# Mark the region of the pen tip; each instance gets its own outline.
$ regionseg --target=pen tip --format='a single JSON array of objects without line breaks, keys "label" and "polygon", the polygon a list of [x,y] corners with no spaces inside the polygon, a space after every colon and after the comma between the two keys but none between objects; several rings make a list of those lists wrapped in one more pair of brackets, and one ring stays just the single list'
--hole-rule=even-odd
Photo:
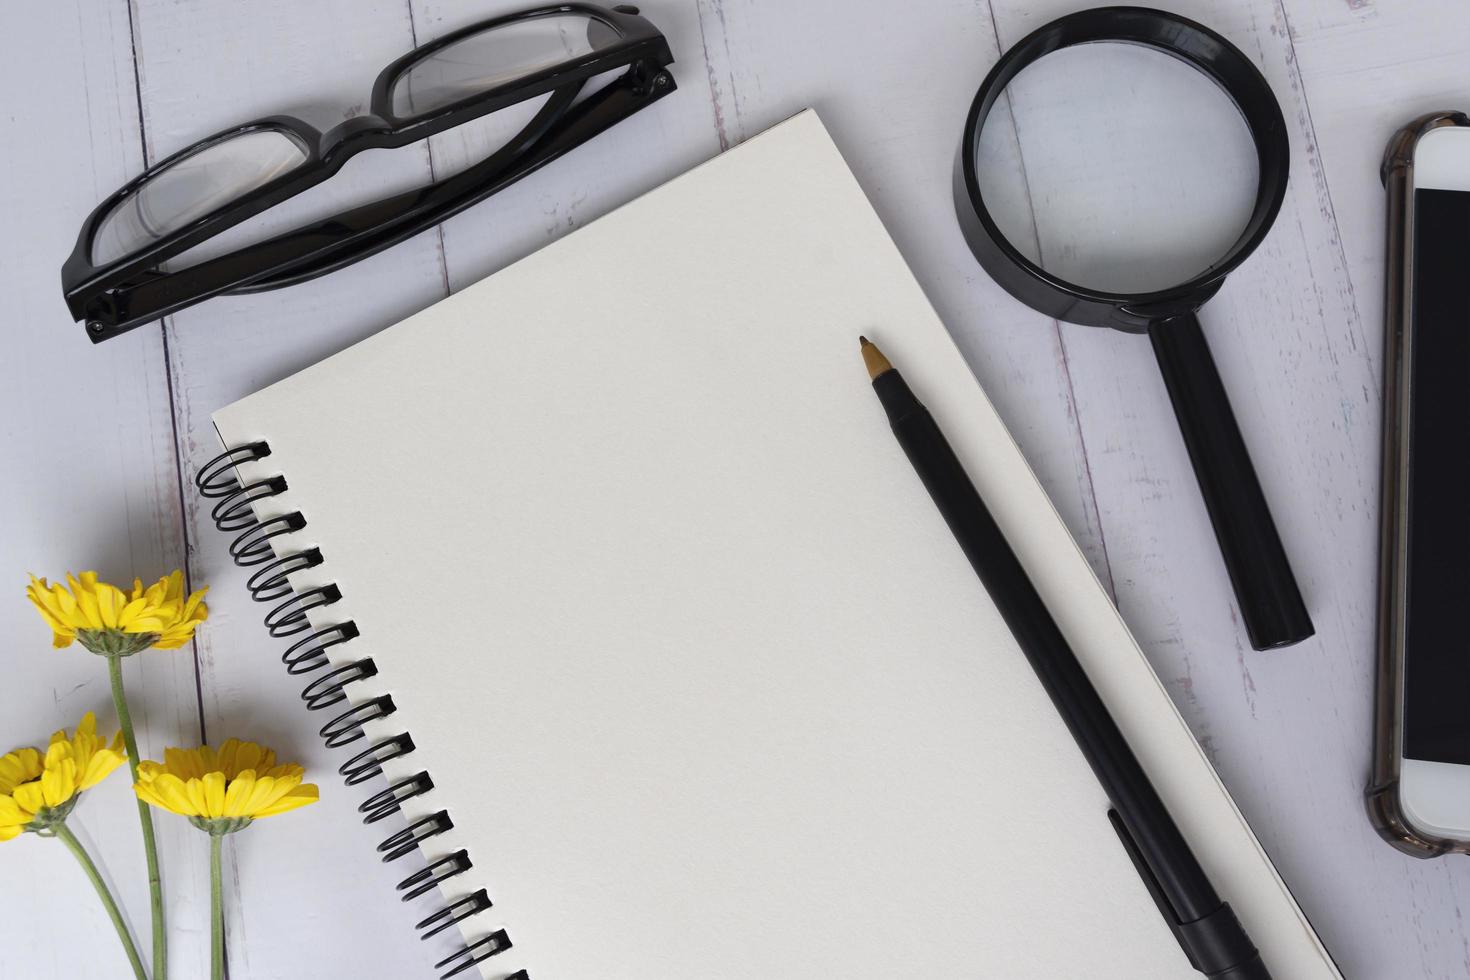
[{"label": "pen tip", "polygon": [[864,336],[860,335],[859,340],[862,347],[870,346],[870,341]]},{"label": "pen tip", "polygon": [[893,370],[892,365],[878,347],[864,337],[860,337],[860,347],[863,359],[871,380],[875,379],[884,373]]}]

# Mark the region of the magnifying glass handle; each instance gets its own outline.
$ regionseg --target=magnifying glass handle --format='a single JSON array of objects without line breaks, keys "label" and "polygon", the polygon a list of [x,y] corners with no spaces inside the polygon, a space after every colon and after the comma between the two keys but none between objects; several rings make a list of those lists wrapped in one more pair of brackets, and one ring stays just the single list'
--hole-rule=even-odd
[{"label": "magnifying glass handle", "polygon": [[1196,315],[1188,314],[1152,322],[1149,333],[1231,580],[1252,648],[1261,650],[1289,645],[1313,635],[1314,630]]}]

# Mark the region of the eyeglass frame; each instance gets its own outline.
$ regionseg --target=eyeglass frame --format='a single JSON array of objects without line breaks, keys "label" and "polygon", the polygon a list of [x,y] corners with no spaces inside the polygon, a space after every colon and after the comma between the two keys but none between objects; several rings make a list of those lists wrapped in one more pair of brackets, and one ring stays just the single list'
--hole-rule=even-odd
[{"label": "eyeglass frame", "polygon": [[[413,49],[383,68],[373,84],[369,112],[349,119],[323,133],[296,117],[276,114],[226,129],[193,143],[152,166],[110,195],[89,214],[62,269],[63,296],[74,320],[85,320],[87,337],[95,344],[220,294],[258,292],[314,279],[386,249],[485,199],[677,89],[667,67],[674,60],[664,35],[632,6],[603,7],[573,2],[532,8],[475,22]],[[406,146],[510,106],[550,93],[550,97],[520,130],[484,160],[448,178],[353,208],[174,272],[159,271],[159,264],[334,176],[348,160],[364,150]],[[122,201],[178,162],[237,136],[260,131],[282,132],[306,154],[297,166],[142,247],[99,266],[92,261],[94,242],[103,222]],[[405,118],[392,111],[392,87],[414,65],[455,42],[505,24],[559,15],[584,15],[612,29],[619,37],[608,45],[537,70],[427,112]],[[574,106],[573,101],[590,78],[625,67],[629,71]]]}]

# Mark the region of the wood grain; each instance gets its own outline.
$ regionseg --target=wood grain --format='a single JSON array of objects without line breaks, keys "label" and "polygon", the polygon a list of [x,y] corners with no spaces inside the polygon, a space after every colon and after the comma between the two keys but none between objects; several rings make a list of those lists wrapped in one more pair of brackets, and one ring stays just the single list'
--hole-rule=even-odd
[{"label": "wood grain", "polygon": [[[244,575],[231,564],[202,500],[189,488],[181,530],[191,544],[190,574],[217,589],[216,615],[199,640],[202,712],[209,738],[253,737],[304,763],[322,788],[320,805],[251,828],[227,844],[229,966],[233,974],[255,978],[422,975],[429,964],[411,926],[419,916],[393,899],[393,885],[410,870],[373,860],[373,847],[394,830],[389,822],[365,828],[356,809],[364,796],[344,788],[334,770],[346,755],[325,750],[315,731],[326,719],[305,712],[298,697],[304,682],[287,676],[278,658],[286,644],[269,639],[244,589]],[[408,9],[400,2],[181,4],[136,0],[137,48],[145,141],[152,160],[219,129],[271,113],[290,112],[323,130],[364,109],[371,82],[381,67],[414,45]],[[170,317],[165,330],[178,422],[178,453],[189,477],[220,448],[208,416],[213,409],[330,354],[442,296],[442,265],[433,236],[425,236],[351,269],[266,299],[267,317],[259,298],[229,298]],[[363,155],[312,196],[307,213],[413,186],[429,177],[423,145]]]},{"label": "wood grain", "polygon": [[[1343,276],[1360,319],[1375,382],[1381,369],[1384,244],[1384,203],[1378,171],[1384,145],[1398,127],[1424,112],[1470,104],[1463,53],[1470,38],[1470,8],[1449,1],[1405,5],[1366,2],[1350,4],[1304,0],[1286,5],[1282,20],[1292,43],[1314,137],[1307,157],[1322,186],[1321,205],[1334,218]],[[1380,849],[1374,839],[1365,841],[1359,860],[1338,868],[1335,893],[1330,882],[1322,888],[1331,915],[1347,896],[1359,896],[1360,917],[1345,918],[1347,929],[1358,933],[1343,940],[1362,949],[1365,975],[1410,974],[1444,978],[1470,976],[1470,946],[1462,914],[1470,903],[1470,876],[1462,862],[1422,862]],[[1350,416],[1344,413],[1343,426],[1370,429],[1377,439],[1378,405],[1375,398]],[[1371,900],[1354,872],[1360,863],[1371,859],[1383,885]],[[1366,772],[1367,758],[1358,752],[1342,762],[1344,780]],[[1358,568],[1357,551],[1340,545],[1333,550],[1338,563]],[[1366,615],[1371,574],[1365,570],[1360,602]],[[1347,720],[1366,727],[1366,719],[1354,715]],[[1349,745],[1363,744],[1355,730]],[[1371,913],[1382,915],[1375,930]]]},{"label": "wood grain", "polygon": [[[4,140],[0,204],[5,226],[0,252],[6,294],[6,379],[0,386],[0,504],[0,553],[5,560],[0,628],[4,635],[4,681],[0,683],[1,752],[24,743],[44,747],[51,732],[94,710],[104,731],[117,730],[104,661],[77,647],[53,652],[47,630],[22,596],[26,571],[54,579],[93,567],[115,583],[155,577],[183,564],[185,552],[169,378],[159,331],[143,331],[131,342],[94,350],[61,303],[57,273],[85,213],[142,165],[129,10],[125,4],[62,3],[0,9],[0,32],[17,40],[0,66],[0,85],[13,96],[0,116]],[[106,916],[70,855],[57,843],[28,835],[3,846],[5,893],[0,898],[0,974],[38,977],[131,975]],[[146,958],[150,925],[143,853],[126,771],[88,792],[69,823],[105,868]],[[187,648],[130,658],[123,669],[142,754],[161,758],[163,747],[199,738],[194,652]],[[158,844],[173,924],[172,956],[180,975],[202,975],[208,949],[189,923],[207,903],[207,853],[200,835],[181,821],[158,821]]]},{"label": "wood grain", "polygon": [[[816,107],[1066,521],[1347,977],[1442,980],[1470,975],[1463,911],[1470,905],[1470,872],[1462,862],[1415,862],[1381,844],[1359,803],[1368,760],[1375,543],[1383,205],[1376,166],[1388,133],[1419,111],[1465,104],[1470,9],[1456,0],[1178,0],[1170,7],[1215,27],[1254,58],[1282,102],[1293,150],[1293,182],[1272,234],[1204,312],[1205,327],[1319,633],[1285,652],[1248,651],[1197,489],[1148,346],[1140,338],[1054,323],[1011,300],[973,262],[955,224],[949,183],[964,110],[1000,49],[1077,2],[935,0],[913,9],[748,0],[654,0],[644,12],[669,35],[679,90],[660,104],[444,226],[332,276],[278,293],[216,300],[93,349],[64,313],[55,273],[89,207],[145,164],[214,131],[260,115],[288,111],[324,128],[362,111],[378,68],[417,43],[518,4],[512,0],[82,1],[5,7],[0,24],[18,43],[0,71],[14,97],[3,114],[0,263],[10,292],[12,374],[0,391],[8,478],[0,487],[0,547],[15,577],[93,566],[116,579],[186,564],[193,582],[211,584],[214,614],[194,649],[139,658],[127,667],[145,753],[233,734],[263,739],[307,763],[322,784],[322,804],[240,834],[230,846],[229,966],[236,977],[428,976],[430,960],[411,933],[415,912],[389,897],[406,870],[367,857],[391,827],[364,828],[333,770],[345,753],[324,750],[290,680],[199,498],[184,484],[217,447],[209,412],[309,364],[488,274],[807,105]],[[8,975],[125,977],[123,959],[68,940],[66,929],[106,930],[61,853],[32,838],[1,848],[10,873],[36,883],[28,894],[0,896],[0,965]],[[0,610],[14,650],[0,695],[4,742],[37,742],[90,707],[111,718],[101,665],[79,651],[48,653],[45,632],[19,599]],[[294,211],[299,216],[411,186],[474,163],[496,139],[489,122],[401,150],[366,154]],[[176,977],[204,974],[204,838],[178,821],[161,821]],[[147,929],[141,855],[117,778],[78,811],[141,936]],[[996,162],[1025,178],[1024,158],[1055,150],[1017,104],[1014,130]],[[1066,226],[1038,223],[1040,248],[1066,248]]]}]

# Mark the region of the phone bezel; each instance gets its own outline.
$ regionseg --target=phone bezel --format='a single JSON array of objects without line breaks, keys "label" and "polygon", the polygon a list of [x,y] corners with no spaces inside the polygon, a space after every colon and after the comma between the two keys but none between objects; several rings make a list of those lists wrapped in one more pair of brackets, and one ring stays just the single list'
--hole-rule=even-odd
[{"label": "phone bezel", "polygon": [[[1403,720],[1409,710],[1402,681],[1396,693],[1399,702],[1396,716],[1399,738],[1399,795],[1407,818],[1417,829],[1438,836],[1470,842],[1470,766],[1413,759],[1402,754]],[[1470,127],[1448,126],[1427,131],[1415,142],[1407,182],[1406,248],[1405,267],[1410,270],[1413,264],[1415,191],[1426,188],[1470,193]],[[1412,320],[1414,308],[1412,276],[1405,274],[1406,314]],[[1404,355],[1407,365],[1412,365],[1413,330],[1411,321],[1405,337]]]}]

